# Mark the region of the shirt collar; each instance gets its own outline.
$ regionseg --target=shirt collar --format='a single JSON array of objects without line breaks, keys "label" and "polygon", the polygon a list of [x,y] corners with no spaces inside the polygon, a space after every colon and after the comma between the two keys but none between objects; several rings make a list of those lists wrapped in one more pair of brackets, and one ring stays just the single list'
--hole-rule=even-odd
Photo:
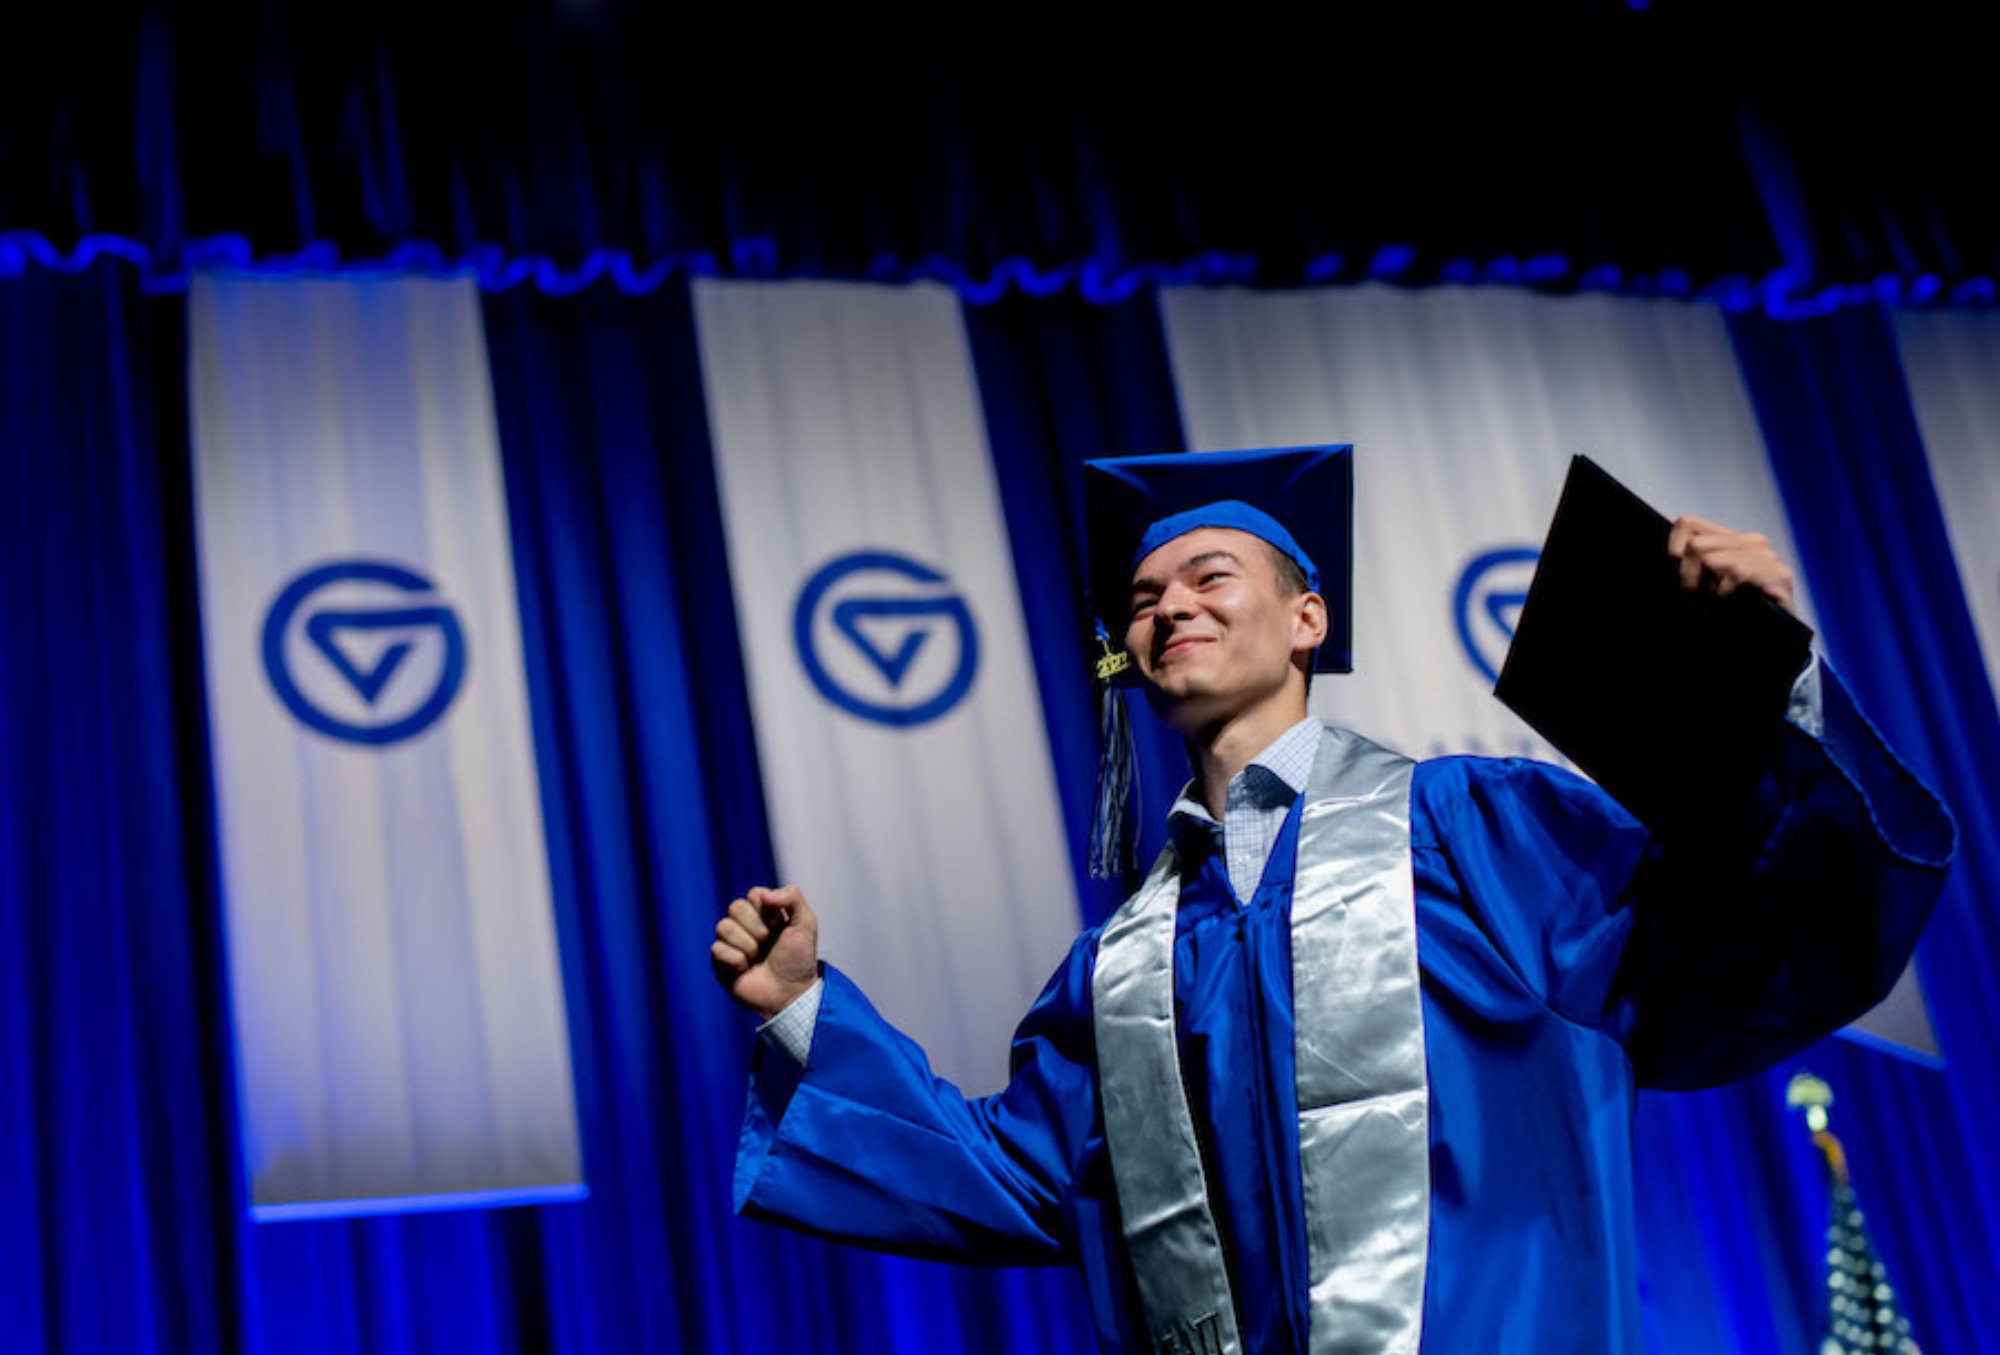
[{"label": "shirt collar", "polygon": [[[1305,791],[1319,740],[1320,724],[1310,715],[1281,734],[1254,757],[1230,782],[1233,799],[1239,787],[1252,804],[1265,808],[1288,803]],[[1190,829],[1205,827],[1210,830],[1221,826],[1195,796],[1195,782],[1190,778],[1169,810],[1169,828],[1177,836]]]}]

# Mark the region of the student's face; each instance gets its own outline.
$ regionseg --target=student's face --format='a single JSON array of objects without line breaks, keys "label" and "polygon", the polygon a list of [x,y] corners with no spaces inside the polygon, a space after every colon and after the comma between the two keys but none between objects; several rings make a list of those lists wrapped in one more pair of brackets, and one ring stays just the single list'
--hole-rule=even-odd
[{"label": "student's face", "polygon": [[1169,541],[1143,559],[1134,572],[1126,642],[1155,708],[1172,727],[1188,731],[1232,716],[1278,694],[1302,672],[1326,631],[1324,603],[1313,593],[1284,596],[1268,547],[1258,537],[1230,528],[1201,528]]}]

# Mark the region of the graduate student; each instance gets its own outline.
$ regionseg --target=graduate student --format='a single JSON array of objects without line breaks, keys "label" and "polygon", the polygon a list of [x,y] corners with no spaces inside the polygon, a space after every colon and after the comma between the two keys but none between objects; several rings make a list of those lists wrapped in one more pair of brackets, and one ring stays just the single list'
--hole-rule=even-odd
[{"label": "graduate student", "polygon": [[[1417,762],[1306,715],[1309,678],[1349,668],[1350,448],[1119,458],[1088,467],[1093,610],[1124,646],[1154,712],[1184,738],[1193,777],[1169,811],[1170,844],[1126,904],[1079,938],[1013,1035],[1010,1084],[992,1097],[963,1098],[819,951],[815,915],[798,887],[749,889],[717,924],[713,966],[730,995],[763,1016],[734,1188],[740,1212],[823,1236],[921,1257],[1004,1264],[1068,1263],[1081,1270],[1101,1344],[1109,1352],[1640,1352],[1630,1155],[1635,1089],[1713,1085],[1770,1066],[1878,1002],[1905,965],[1955,845],[1950,817],[1883,744],[1829,666],[1808,656],[1738,792],[1679,769],[1693,799],[1657,834],[1585,778],[1535,761],[1450,757]],[[1666,542],[1691,592],[1754,590],[1790,608],[1791,573],[1760,538],[1683,518]]]}]

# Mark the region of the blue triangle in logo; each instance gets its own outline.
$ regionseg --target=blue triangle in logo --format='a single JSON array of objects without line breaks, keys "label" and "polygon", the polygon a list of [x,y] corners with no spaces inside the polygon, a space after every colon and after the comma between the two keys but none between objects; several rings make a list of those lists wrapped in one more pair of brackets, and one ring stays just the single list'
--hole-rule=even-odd
[{"label": "blue triangle in logo", "polygon": [[1487,595],[1484,600],[1485,609],[1500,631],[1511,639],[1515,633],[1519,616],[1527,597],[1525,592],[1496,592]]},{"label": "blue triangle in logo", "polygon": [[950,599],[898,598],[850,598],[837,603],[832,610],[833,623],[877,669],[891,688],[899,687],[932,631],[930,627],[918,626],[901,633],[893,646],[886,646],[865,627],[864,623],[881,619],[936,616],[944,614],[951,606]]},{"label": "blue triangle in logo", "polygon": [[365,668],[356,662],[339,642],[342,634],[406,628],[414,625],[435,624],[437,608],[424,607],[381,610],[322,611],[307,618],[304,629],[313,645],[371,707],[414,647],[414,640],[403,639],[392,642]]}]

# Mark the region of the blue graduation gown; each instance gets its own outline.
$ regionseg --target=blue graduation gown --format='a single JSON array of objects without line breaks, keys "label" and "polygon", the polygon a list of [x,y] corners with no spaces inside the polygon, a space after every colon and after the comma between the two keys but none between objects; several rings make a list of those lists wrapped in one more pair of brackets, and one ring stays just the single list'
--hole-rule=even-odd
[{"label": "blue graduation gown", "polygon": [[[1423,1345],[1425,1352],[1640,1352],[1632,1188],[1632,1114],[1637,1087],[1700,1087],[1739,1078],[1783,1059],[1870,1008],[1904,968],[1955,845],[1949,815],[1883,745],[1830,670],[1823,670],[1825,733],[1817,740],[1789,727],[1741,837],[1756,849],[1726,859],[1665,847],[1590,782],[1542,763],[1442,758],[1415,767],[1410,826],[1430,1094],[1431,1221]],[[746,1215],[857,1244],[919,1257],[1000,1264],[1076,1264],[1106,1352],[1149,1351],[1127,1263],[1097,1098],[1091,1008],[1095,928],[1081,935],[1014,1035],[1010,1085],[990,1097],[965,1099],[829,965],[807,1067],[760,1046],[736,1165],[735,1202]],[[1295,833],[1289,829],[1250,905],[1237,907],[1218,863],[1187,863],[1176,940],[1176,1007],[1183,1062],[1248,1351],[1303,1350],[1306,1270],[1294,1109],[1288,912]]]}]

